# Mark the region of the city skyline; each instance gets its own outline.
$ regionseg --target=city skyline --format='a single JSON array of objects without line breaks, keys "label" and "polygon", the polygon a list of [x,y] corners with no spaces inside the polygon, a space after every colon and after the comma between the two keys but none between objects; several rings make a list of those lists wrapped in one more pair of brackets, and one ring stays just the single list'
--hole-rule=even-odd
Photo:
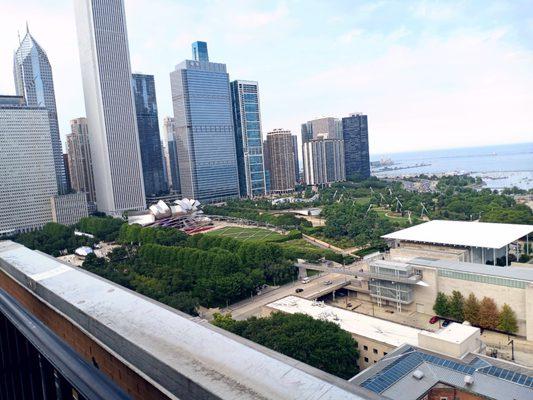
[{"label": "city skyline", "polygon": [[[476,2],[444,4],[428,2],[411,2],[407,8],[388,2],[361,2],[352,6],[340,0],[331,10],[311,1],[306,12],[294,3],[273,2],[268,5],[244,4],[226,31],[220,32],[221,24],[235,7],[175,4],[157,1],[147,7],[141,0],[127,2],[126,9],[133,70],[155,75],[161,119],[173,115],[168,74],[195,40],[206,40],[214,50],[211,58],[226,61],[231,79],[252,79],[258,81],[262,89],[263,131],[281,127],[298,133],[300,122],[323,116],[338,117],[359,111],[371,116],[370,152],[374,154],[415,150],[525,142],[530,140],[533,118],[527,111],[533,103],[533,94],[526,89],[533,84],[531,38],[533,31],[527,21],[531,14],[524,3],[507,4],[491,3],[478,8]],[[84,110],[72,2],[35,3],[21,11],[17,3],[9,1],[4,7],[11,17],[0,29],[5,40],[0,45],[0,88],[2,93],[14,93],[13,83],[9,79],[12,67],[9,57],[18,45],[17,30],[23,32],[26,19],[39,43],[46,49],[54,72],[60,129],[64,141],[70,119],[87,115]],[[295,32],[307,32],[319,14],[325,28],[305,38]],[[164,10],[169,8],[184,16],[184,24],[170,29],[164,22],[178,14]],[[396,11],[400,17],[385,28],[377,27]],[[144,28],[151,22],[155,26],[151,36],[144,35]],[[498,120],[485,117],[494,114],[506,115]],[[239,50],[240,46],[247,46],[246,53]],[[189,25],[188,20],[204,22]]]}]

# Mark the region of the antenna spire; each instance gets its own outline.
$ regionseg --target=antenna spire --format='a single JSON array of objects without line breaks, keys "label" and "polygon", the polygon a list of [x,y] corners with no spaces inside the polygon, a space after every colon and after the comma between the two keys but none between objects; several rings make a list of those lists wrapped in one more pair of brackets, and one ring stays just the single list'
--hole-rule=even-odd
[{"label": "antenna spire", "polygon": [[28,35],[29,31],[28,20],[27,22],[26,20],[26,32]]}]

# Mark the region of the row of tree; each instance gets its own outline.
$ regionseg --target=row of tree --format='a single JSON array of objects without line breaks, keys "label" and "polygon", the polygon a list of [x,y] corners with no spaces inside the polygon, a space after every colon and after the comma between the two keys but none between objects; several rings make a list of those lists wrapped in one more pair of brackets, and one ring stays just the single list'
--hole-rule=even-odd
[{"label": "row of tree", "polygon": [[508,333],[517,333],[518,327],[516,314],[508,304],[504,304],[500,312],[493,298],[484,297],[480,302],[472,292],[466,300],[460,291],[453,291],[450,297],[439,291],[433,309],[437,315],[455,320],[459,322],[467,321],[471,324],[485,329],[497,330]]},{"label": "row of tree", "polygon": [[359,356],[355,339],[347,332],[342,329],[336,324],[328,321],[316,320],[309,316],[302,314],[288,314],[277,312],[265,318],[253,317],[244,321],[235,321],[228,315],[215,314],[213,324],[248,339],[274,350],[344,379],[349,379],[358,373],[357,360]]}]

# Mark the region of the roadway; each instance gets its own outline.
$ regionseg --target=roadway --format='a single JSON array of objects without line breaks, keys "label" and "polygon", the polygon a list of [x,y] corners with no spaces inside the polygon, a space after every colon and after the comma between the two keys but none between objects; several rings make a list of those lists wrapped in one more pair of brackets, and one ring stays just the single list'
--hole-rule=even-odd
[{"label": "roadway", "polygon": [[[222,314],[231,313],[232,317],[237,320],[244,320],[252,316],[260,315],[263,307],[272,302],[290,295],[294,295],[309,299],[313,299],[321,296],[338,288],[345,286],[349,281],[345,275],[329,273],[331,274],[318,275],[314,276],[307,284],[302,284],[301,281],[295,281],[266,292],[260,295],[257,295],[252,298],[233,304],[226,308],[220,310]],[[297,293],[294,291],[298,288],[302,288],[303,292]],[[331,285],[325,285],[325,281],[331,281]]]}]

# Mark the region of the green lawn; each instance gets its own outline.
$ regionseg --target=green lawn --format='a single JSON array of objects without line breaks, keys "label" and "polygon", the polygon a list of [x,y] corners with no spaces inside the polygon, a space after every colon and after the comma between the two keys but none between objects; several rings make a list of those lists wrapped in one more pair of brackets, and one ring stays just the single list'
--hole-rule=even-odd
[{"label": "green lawn", "polygon": [[223,228],[210,231],[205,234],[210,235],[215,235],[226,236],[241,240],[266,241],[275,241],[282,238],[283,235],[266,229],[258,228],[249,228],[229,226]]}]

